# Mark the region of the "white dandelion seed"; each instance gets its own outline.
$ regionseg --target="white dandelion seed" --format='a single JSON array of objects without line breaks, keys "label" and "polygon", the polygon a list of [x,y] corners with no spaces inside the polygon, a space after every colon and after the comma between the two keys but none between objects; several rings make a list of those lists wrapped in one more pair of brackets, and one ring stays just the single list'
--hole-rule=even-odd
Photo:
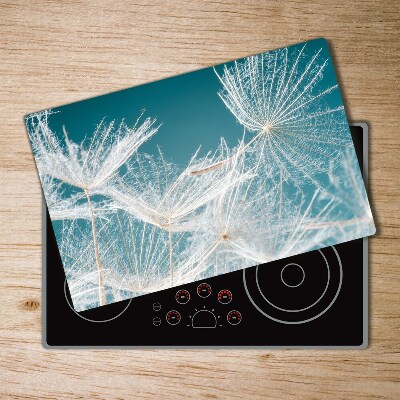
[{"label": "white dandelion seed", "polygon": [[[281,207],[282,215],[279,214],[279,188],[271,188],[272,191],[247,200],[247,205],[243,207],[243,197],[240,201],[242,193],[236,198],[234,193],[219,203],[210,204],[203,229],[193,232],[186,254],[196,254],[192,262],[196,265],[191,267],[191,272],[197,270],[201,277],[212,276],[245,268],[313,250],[320,247],[322,242],[330,236],[326,227],[315,228],[334,210],[334,201],[321,202],[320,193],[317,189],[309,207],[303,208],[304,204],[297,206],[287,199],[283,199],[284,203]],[[318,210],[317,215],[313,216],[314,210]],[[267,208],[264,202],[268,202]]]},{"label": "white dandelion seed", "polygon": [[107,124],[102,120],[93,134],[79,144],[75,143],[69,139],[66,129],[63,126],[64,142],[62,142],[50,128],[48,118],[52,114],[51,110],[30,115],[27,119],[27,126],[38,169],[43,174],[48,175],[83,191],[86,197],[92,226],[93,245],[98,269],[99,289],[99,294],[101,305],[106,303],[102,273],[102,265],[100,257],[94,213],[91,195],[107,183],[129,159],[145,141],[157,132],[158,127],[154,127],[155,120],[148,118],[139,126],[139,118],[133,127],[128,127],[124,121],[118,125],[113,122]]},{"label": "white dandelion seed", "polygon": [[193,254],[190,273],[197,271],[199,279],[203,277],[225,273],[305,252],[321,247],[321,243],[335,236],[336,227],[326,226],[326,222],[338,219],[337,199],[333,196],[329,196],[317,189],[307,197],[291,184],[282,180],[282,175],[270,166],[263,164],[264,155],[254,149],[242,154],[236,153],[236,165],[244,171],[252,164],[255,176],[230,189],[208,204],[201,218],[202,224],[196,231],[192,232],[186,254],[188,259]]},{"label": "white dandelion seed", "polygon": [[[46,193],[46,204],[52,221],[79,219],[91,219],[90,213],[86,202],[86,198],[85,194],[81,192],[70,195],[65,195],[65,189],[63,183],[48,175],[39,174],[44,193]],[[93,202],[94,213],[97,218],[106,218],[107,215],[112,207],[110,201],[106,200],[99,202]]]},{"label": "white dandelion seed", "polygon": [[[241,151],[245,151],[251,144],[266,147],[266,163],[277,166],[282,172],[285,178],[290,178],[299,184],[306,179],[319,186],[316,174],[328,172],[329,160],[345,147],[352,144],[344,111],[343,105],[330,106],[328,97],[339,90],[337,85],[330,86],[325,83],[324,74],[329,65],[329,60],[322,57],[322,48],[312,54],[307,53],[305,44],[300,49],[291,47],[249,57],[242,61],[235,61],[232,67],[224,66],[223,75],[217,75],[223,86],[219,96],[238,121],[252,136]],[[205,168],[191,171],[192,175],[204,173],[219,167],[232,159],[227,159],[221,162],[212,164]]]},{"label": "white dandelion seed", "polygon": [[206,204],[228,189],[249,178],[251,173],[238,173],[237,168],[219,169],[194,180],[189,176],[188,171],[195,166],[201,167],[208,164],[212,160],[220,159],[226,156],[228,150],[226,144],[223,140],[217,151],[200,158],[197,151],[193,156],[184,170],[180,171],[177,166],[167,161],[160,150],[157,158],[146,154],[138,154],[125,175],[121,180],[115,182],[114,187],[109,187],[107,194],[114,199],[116,206],[132,214],[141,220],[147,222],[167,231],[169,235],[170,249],[170,267],[171,287],[174,283],[173,248],[173,234],[177,232],[184,232],[192,230],[199,224],[199,211]]}]

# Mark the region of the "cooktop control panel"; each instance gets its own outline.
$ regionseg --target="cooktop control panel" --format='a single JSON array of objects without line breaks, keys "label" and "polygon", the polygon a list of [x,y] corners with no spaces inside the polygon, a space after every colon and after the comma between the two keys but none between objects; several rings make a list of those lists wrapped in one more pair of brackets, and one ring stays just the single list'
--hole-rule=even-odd
[{"label": "cooktop control panel", "polygon": [[178,289],[173,297],[171,296],[163,301],[156,301],[152,304],[153,316],[152,323],[155,327],[166,326],[182,328],[211,329],[226,326],[237,326],[243,319],[239,303],[235,309],[234,295],[231,290],[227,288],[212,287],[211,283],[201,282],[197,286],[195,291],[191,293],[189,290],[182,288]]}]

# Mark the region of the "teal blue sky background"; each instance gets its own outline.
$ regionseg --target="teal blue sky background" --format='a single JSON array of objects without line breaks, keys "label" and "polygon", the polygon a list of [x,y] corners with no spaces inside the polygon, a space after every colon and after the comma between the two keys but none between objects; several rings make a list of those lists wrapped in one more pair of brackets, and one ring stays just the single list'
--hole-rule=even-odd
[{"label": "teal blue sky background", "polygon": [[[125,120],[128,125],[133,125],[143,109],[145,112],[142,118],[147,117],[157,118],[157,123],[162,125],[157,134],[140,147],[140,151],[152,154],[157,153],[157,146],[161,147],[167,158],[180,166],[184,167],[197,148],[201,145],[201,154],[217,148],[221,137],[225,138],[230,146],[235,146],[243,134],[243,129],[216,93],[223,88],[212,67],[193,72],[127,89],[55,108],[56,113],[49,118],[50,126],[63,143],[62,127],[64,124],[71,139],[78,143],[93,133],[97,124],[104,118],[106,122]],[[307,43],[305,59],[300,60],[299,67],[306,62],[322,47],[321,59],[330,58],[326,39],[317,39]],[[318,84],[327,87],[337,84],[331,60],[324,73],[323,80],[317,84],[314,90],[318,90]],[[340,93],[336,90],[324,98],[332,108],[342,104]],[[292,47],[297,53],[305,43],[301,43]],[[214,67],[221,76],[223,68],[223,64]],[[227,67],[233,63],[226,63]]]},{"label": "teal blue sky background", "polygon": [[242,127],[237,123],[235,118],[225,106],[217,94],[221,85],[212,67],[187,74],[155,82],[56,108],[54,110],[59,112],[50,117],[50,127],[62,138],[62,125],[65,125],[71,139],[78,143],[84,139],[85,135],[91,135],[99,121],[104,117],[106,122],[113,120],[119,121],[125,119],[128,125],[133,125],[143,109],[142,121],[146,117],[157,118],[157,125],[162,124],[157,134],[140,147],[140,151],[152,154],[157,153],[157,146],[160,146],[171,161],[183,166],[201,144],[203,151],[214,149],[218,146],[220,137],[224,136],[229,145],[235,145],[243,133]]}]

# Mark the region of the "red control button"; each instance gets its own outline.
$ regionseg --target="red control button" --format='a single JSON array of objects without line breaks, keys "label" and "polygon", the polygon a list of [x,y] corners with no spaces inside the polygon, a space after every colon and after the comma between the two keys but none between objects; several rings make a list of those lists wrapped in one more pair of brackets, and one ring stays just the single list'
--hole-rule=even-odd
[{"label": "red control button", "polygon": [[176,300],[179,304],[184,304],[188,303],[190,299],[190,295],[188,291],[183,289],[182,289],[178,291],[175,296]]},{"label": "red control button", "polygon": [[218,294],[218,301],[223,304],[227,304],[231,302],[232,298],[232,294],[229,290],[225,289],[222,289]]},{"label": "red control button", "polygon": [[236,310],[232,310],[227,314],[227,318],[228,322],[232,325],[237,325],[241,322],[242,318],[242,316],[240,312]]},{"label": "red control button", "polygon": [[198,295],[203,298],[207,298],[211,293],[211,287],[209,284],[205,283],[202,283],[198,285],[197,290]]},{"label": "red control button", "polygon": [[167,322],[171,325],[176,325],[180,322],[181,318],[181,316],[179,312],[175,310],[172,310],[167,313],[166,318]]}]

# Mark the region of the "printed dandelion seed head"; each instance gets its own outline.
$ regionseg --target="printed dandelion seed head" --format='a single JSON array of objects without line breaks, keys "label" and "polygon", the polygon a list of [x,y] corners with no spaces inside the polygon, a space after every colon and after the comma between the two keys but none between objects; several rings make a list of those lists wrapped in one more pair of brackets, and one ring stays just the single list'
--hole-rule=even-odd
[{"label": "printed dandelion seed head", "polygon": [[[273,212],[277,210],[276,186],[270,176],[264,174],[261,185],[259,185],[256,168],[258,164],[241,155],[237,159],[235,167],[240,174],[247,169],[249,163],[254,168],[254,175],[250,178],[229,189],[207,204],[201,218],[202,223],[195,232],[191,233],[189,254],[197,254],[193,260],[199,273],[209,270],[210,264],[214,265],[213,269],[215,273],[229,272],[244,263],[249,266],[262,261],[263,257],[257,249],[258,240],[263,241],[265,236],[259,236],[258,228],[271,222],[274,217]],[[271,208],[271,216],[268,212],[269,204]],[[272,174],[273,170],[268,170]]]},{"label": "printed dandelion seed head", "polygon": [[[50,216],[52,221],[68,220],[91,219],[90,214],[84,193],[80,192],[68,195],[66,193],[65,185],[60,181],[48,175],[39,174],[44,193],[46,194],[46,201]],[[97,218],[106,218],[113,209],[111,200],[105,199],[103,200],[93,202],[93,206],[94,212]]]},{"label": "printed dandelion seed head", "polygon": [[222,75],[217,74],[223,86],[219,96],[241,125],[248,130],[247,146],[266,147],[265,163],[277,165],[287,179],[291,179],[300,186],[305,179],[320,187],[319,174],[327,174],[329,166],[329,160],[345,148],[352,145],[347,122],[342,103],[331,100],[339,95],[337,83],[331,84],[325,81],[324,76],[327,69],[331,67],[321,48],[315,52],[308,52],[306,44],[301,47],[297,46],[274,51],[246,58],[242,61],[235,61],[231,67],[224,66]]},{"label": "printed dandelion seed head", "polygon": [[[49,126],[49,117],[52,113],[51,110],[33,114],[26,119],[27,127],[36,161],[40,173],[49,176],[75,188],[83,190],[86,196],[88,213],[90,217],[93,248],[98,272],[98,286],[100,305],[106,304],[107,296],[104,285],[104,273],[97,236],[95,216],[96,210],[93,203],[93,192],[101,190],[117,174],[119,170],[148,138],[157,132],[158,127],[154,127],[155,120],[148,118],[139,125],[139,118],[133,127],[128,127],[124,121],[118,125],[113,121],[107,125],[103,119],[98,125],[92,135],[78,144],[73,142],[69,137],[65,126],[63,126],[63,140],[53,132]],[[66,212],[59,217],[66,217]],[[51,211],[50,215],[57,215]]]},{"label": "printed dandelion seed head", "polygon": [[276,181],[276,171],[258,163],[258,153],[250,152],[244,157],[247,163],[256,166],[254,178],[243,182],[208,204],[202,218],[203,223],[197,231],[191,233],[187,255],[197,254],[193,261],[196,266],[191,271],[198,270],[200,278],[209,274],[220,274],[313,250],[332,239],[337,232],[338,227],[327,223],[339,219],[338,200],[328,197],[316,189],[312,196],[305,197],[301,191],[293,187],[291,183]]},{"label": "printed dandelion seed head", "polygon": [[[343,107],[336,109],[329,109],[327,103],[324,98],[337,89],[337,85],[321,88],[319,84],[323,81],[324,72],[328,66],[328,60],[321,55],[322,48],[312,54],[307,52],[307,43],[301,47],[281,49],[249,57],[241,61],[235,61],[232,67],[224,66],[222,76],[217,74],[224,88],[218,94],[228,108],[235,116],[242,125],[252,132],[268,132],[279,127],[282,123],[292,125],[291,121],[304,122],[304,118],[312,121],[321,116],[320,113],[310,113],[310,110],[326,111],[326,116],[343,111]],[[297,121],[298,117],[302,121]]]},{"label": "printed dandelion seed head", "polygon": [[98,124],[94,132],[79,144],[73,142],[68,135],[67,127],[63,128],[63,140],[51,129],[48,122],[52,110],[33,114],[27,118],[28,130],[39,171],[72,186],[91,191],[96,190],[107,183],[138,149],[143,143],[156,133],[159,128],[155,126],[155,119],[146,118],[140,125],[140,117],[134,126],[130,128],[123,120],[119,125],[114,121],[107,123],[103,120]]},{"label": "printed dandelion seed head", "polygon": [[157,157],[144,154],[137,154],[128,167],[125,176],[114,184],[115,188],[110,188],[108,194],[112,196],[116,202],[117,206],[145,221],[167,230],[178,231],[186,231],[194,229],[198,222],[198,211],[206,204],[228,189],[249,178],[251,174],[245,171],[240,171],[236,168],[221,168],[194,179],[190,176],[189,171],[198,166],[202,166],[223,159],[229,150],[226,144],[223,140],[217,151],[208,154],[200,158],[197,151],[192,157],[188,164],[183,170],[167,160],[159,149]]}]

